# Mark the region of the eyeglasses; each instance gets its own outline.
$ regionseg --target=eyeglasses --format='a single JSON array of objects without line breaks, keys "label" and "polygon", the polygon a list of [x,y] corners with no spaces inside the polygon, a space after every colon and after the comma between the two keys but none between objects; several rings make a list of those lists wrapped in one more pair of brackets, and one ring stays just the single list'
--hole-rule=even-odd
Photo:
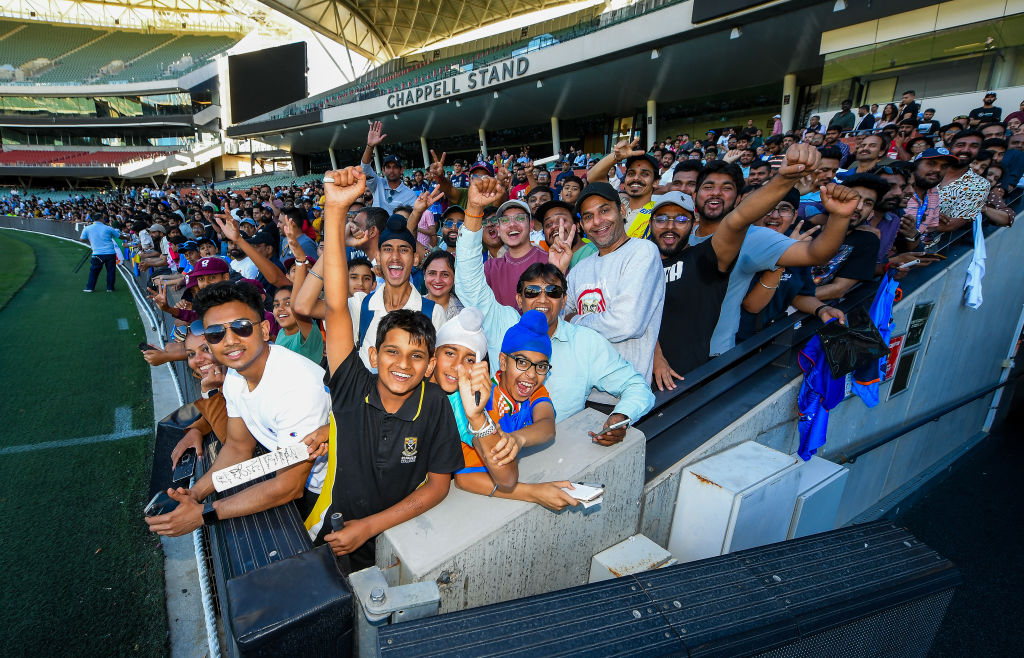
[{"label": "eyeglasses", "polygon": [[501,225],[506,225],[511,222],[515,222],[521,224],[525,224],[529,222],[529,217],[523,213],[518,215],[506,216],[502,216],[497,219]]},{"label": "eyeglasses", "polygon": [[201,321],[194,321],[190,327],[190,330],[197,335],[204,335],[208,344],[217,344],[222,342],[229,328],[238,338],[247,338],[253,335],[255,325],[251,320],[245,319],[237,319],[228,323],[208,325],[204,328]]},{"label": "eyeglasses", "polygon": [[512,356],[517,369],[522,372],[528,372],[531,367],[535,369],[536,373],[541,376],[545,376],[551,369],[551,364],[548,362],[543,362],[535,363],[521,356]]},{"label": "eyeglasses", "polygon": [[465,221],[445,220],[443,224],[444,228],[461,228]]},{"label": "eyeglasses", "polygon": [[662,227],[666,226],[672,222],[682,225],[691,221],[691,219],[685,215],[681,215],[674,217],[663,215],[660,215],[651,217],[651,221],[655,226]]},{"label": "eyeglasses", "polygon": [[779,215],[781,217],[787,217],[795,215],[796,210],[790,207],[778,207],[778,206],[769,211],[768,215],[775,214]]},{"label": "eyeglasses", "polygon": [[482,225],[484,227],[498,224],[498,217],[493,215],[482,220]]},{"label": "eyeglasses", "polygon": [[548,298],[555,299],[563,298],[565,291],[560,285],[550,284],[543,286],[532,284],[524,287],[522,291],[523,298],[532,299],[538,297],[543,292]]}]

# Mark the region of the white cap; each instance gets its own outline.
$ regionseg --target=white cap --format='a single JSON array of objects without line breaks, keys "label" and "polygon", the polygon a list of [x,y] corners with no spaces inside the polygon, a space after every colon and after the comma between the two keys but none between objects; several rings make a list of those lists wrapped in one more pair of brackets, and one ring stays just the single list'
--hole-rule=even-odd
[{"label": "white cap", "polygon": [[456,345],[468,348],[476,353],[479,359],[488,352],[487,339],[482,327],[483,315],[477,307],[466,307],[455,317],[448,321],[437,331],[436,340],[436,346],[449,345]]},{"label": "white cap", "polygon": [[671,191],[657,198],[654,205],[651,210],[652,214],[661,207],[667,205],[675,205],[680,207],[689,213],[692,217],[695,211],[695,207],[692,197],[679,191]]}]

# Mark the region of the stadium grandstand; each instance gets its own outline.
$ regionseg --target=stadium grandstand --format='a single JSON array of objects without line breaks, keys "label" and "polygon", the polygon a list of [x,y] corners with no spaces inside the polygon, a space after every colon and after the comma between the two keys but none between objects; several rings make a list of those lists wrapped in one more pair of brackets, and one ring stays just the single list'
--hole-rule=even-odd
[{"label": "stadium grandstand", "polygon": [[10,0],[0,3],[0,482],[0,611],[10,655],[337,656],[1019,656],[1016,523],[1024,305],[1016,215],[1024,211],[1024,0]]}]

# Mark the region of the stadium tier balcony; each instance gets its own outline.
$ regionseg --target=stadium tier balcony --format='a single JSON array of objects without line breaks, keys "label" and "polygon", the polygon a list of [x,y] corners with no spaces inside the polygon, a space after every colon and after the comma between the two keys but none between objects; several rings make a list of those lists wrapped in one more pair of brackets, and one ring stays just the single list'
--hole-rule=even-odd
[{"label": "stadium tier balcony", "polygon": [[[228,49],[238,41],[238,37],[223,35],[179,35],[168,33],[146,34],[124,30],[113,30],[9,20],[0,22],[0,66],[7,65],[25,70],[24,82],[35,84],[79,84],[152,80],[176,78],[207,63],[211,57]],[[106,68],[114,61],[121,61],[125,67]],[[41,59],[39,68],[29,64]]]},{"label": "stadium tier balcony", "polygon": [[130,151],[50,151],[28,150],[12,150],[0,152],[0,166],[61,167],[113,167],[141,158],[168,154],[165,152],[158,152],[134,150]]}]

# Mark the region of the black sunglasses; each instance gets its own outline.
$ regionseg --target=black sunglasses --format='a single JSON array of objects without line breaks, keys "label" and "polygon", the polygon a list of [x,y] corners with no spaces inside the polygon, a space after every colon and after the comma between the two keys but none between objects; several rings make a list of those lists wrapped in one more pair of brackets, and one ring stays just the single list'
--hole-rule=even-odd
[{"label": "black sunglasses", "polygon": [[217,344],[221,342],[226,335],[228,328],[239,338],[248,338],[253,334],[255,325],[252,321],[244,318],[232,321],[228,323],[218,324],[213,324],[204,328],[201,321],[195,321],[189,326],[193,334],[205,336],[207,343],[212,344]]},{"label": "black sunglasses", "polygon": [[552,299],[558,299],[563,297],[565,290],[560,286],[554,284],[550,284],[543,286],[532,284],[524,287],[522,291],[523,298],[532,299],[538,297],[542,292],[548,297]]}]

